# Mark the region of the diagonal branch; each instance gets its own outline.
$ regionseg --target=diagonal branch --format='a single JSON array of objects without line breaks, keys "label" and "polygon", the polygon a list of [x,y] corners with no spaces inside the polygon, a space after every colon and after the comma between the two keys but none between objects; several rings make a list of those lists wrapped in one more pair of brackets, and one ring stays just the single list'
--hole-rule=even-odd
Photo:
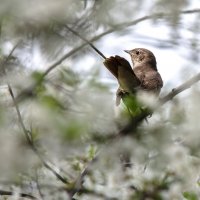
[{"label": "diagonal branch", "polygon": [[31,138],[32,132],[27,129],[26,128],[23,122],[23,120],[18,106],[11,87],[8,83],[8,86],[9,92],[11,96],[14,103],[15,108],[17,113],[20,125],[24,133],[28,143],[31,148],[35,153],[38,157],[44,166],[49,170],[62,182],[66,184],[67,183],[68,183],[67,179],[62,176],[54,169],[50,165],[42,156],[36,147],[34,143]]},{"label": "diagonal branch", "polygon": [[99,155],[100,154],[96,154],[92,160],[90,160],[86,167],[85,167],[81,173],[77,178],[75,181],[75,184],[73,190],[68,192],[71,199],[73,200],[73,196],[81,190],[82,188],[83,181],[85,177],[90,171],[93,164],[97,159]]},{"label": "diagonal branch", "polygon": [[147,117],[150,115],[159,108],[166,103],[171,100],[177,95],[182,92],[186,90],[199,81],[200,81],[200,73],[198,73],[198,74],[194,76],[179,86],[175,88],[165,96],[159,100],[157,107],[154,111],[153,111],[146,109],[138,115],[132,118],[128,124],[119,131],[120,136],[121,135],[125,135],[129,134],[136,129],[141,122]]},{"label": "diagonal branch", "polygon": [[77,32],[70,28],[69,26],[65,25],[63,26],[79,37],[84,41],[96,51],[102,58],[106,59],[106,56],[93,45],[90,41],[86,39]]},{"label": "diagonal branch", "polygon": [[160,99],[160,105],[162,105],[174,98],[174,97],[185,90],[189,88],[194,84],[198,82],[200,79],[200,73],[198,73],[198,74],[194,76],[190,79],[184,83],[177,87],[173,89],[172,90],[172,91],[167,94],[167,95]]},{"label": "diagonal branch", "polygon": [[[0,190],[0,196],[11,196],[15,194],[15,193],[10,191]],[[29,194],[23,193],[19,193],[19,196],[22,197],[30,199],[35,199],[36,200],[37,198]]]},{"label": "diagonal branch", "polygon": [[[27,129],[24,124],[23,121],[18,105],[16,99],[15,99],[13,91],[10,84],[9,83],[8,79],[7,82],[9,92],[14,104],[14,106],[16,110],[19,122],[20,125],[25,135],[27,141],[32,150],[33,150],[45,167],[49,170],[60,180],[64,183],[68,183],[68,181],[58,173],[57,173],[55,169],[53,169],[50,165],[42,156],[36,147],[33,141],[32,140],[32,136],[31,138],[32,132]],[[4,73],[6,74],[5,69],[5,65],[9,60],[15,50],[19,44],[21,42],[18,42],[13,48],[5,60],[1,63],[1,67],[2,67]]]}]

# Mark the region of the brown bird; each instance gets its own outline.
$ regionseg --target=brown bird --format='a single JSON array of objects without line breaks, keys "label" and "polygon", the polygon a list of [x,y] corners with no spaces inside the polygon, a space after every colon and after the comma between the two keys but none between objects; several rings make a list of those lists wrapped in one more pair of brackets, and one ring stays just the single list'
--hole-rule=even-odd
[{"label": "brown bird", "polygon": [[150,92],[155,95],[158,96],[163,86],[163,82],[161,77],[159,73],[158,74],[156,59],[153,53],[150,51],[146,49],[142,48],[136,48],[132,50],[125,50],[131,57],[131,59],[133,63],[133,70],[135,74],[140,81],[141,85],[141,90],[145,91]]},{"label": "brown bird", "polygon": [[119,85],[116,95],[116,104],[119,105],[121,98],[123,101],[129,110],[130,110],[134,113],[137,108],[138,108],[138,104],[135,93],[139,90],[144,91],[150,92],[158,96],[163,85],[163,82],[160,75],[157,70],[156,59],[152,52],[146,49],[142,48],[138,48],[131,50],[125,50],[125,52],[130,53],[133,64],[133,69],[127,60],[119,56],[111,57],[105,59],[104,64],[111,73],[117,78]]}]

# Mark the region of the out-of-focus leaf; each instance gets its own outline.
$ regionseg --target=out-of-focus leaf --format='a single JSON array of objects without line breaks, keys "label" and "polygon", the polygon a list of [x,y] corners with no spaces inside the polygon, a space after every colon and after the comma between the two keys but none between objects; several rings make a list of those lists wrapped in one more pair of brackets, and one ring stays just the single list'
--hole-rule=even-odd
[{"label": "out-of-focus leaf", "polygon": [[56,110],[64,109],[64,107],[60,101],[56,98],[50,95],[45,95],[41,97],[40,100],[44,105],[51,109]]},{"label": "out-of-focus leaf", "polygon": [[60,73],[61,80],[66,84],[70,86],[74,86],[78,84],[80,81],[78,75],[73,71],[69,69],[65,69],[67,68],[63,69],[62,70]]},{"label": "out-of-focus leaf", "polygon": [[81,171],[83,167],[81,162],[80,162],[77,160],[75,160],[72,164],[73,169],[76,171]]},{"label": "out-of-focus leaf", "polygon": [[45,90],[46,92],[46,88],[42,81],[43,77],[43,74],[40,72],[36,71],[32,73],[31,76],[33,79],[35,83],[39,83],[41,84],[37,84],[37,86],[35,92],[37,95],[43,94],[44,92]]},{"label": "out-of-focus leaf", "polygon": [[76,121],[71,120],[73,121],[67,122],[66,121],[66,125],[61,125],[61,130],[63,135],[65,139],[69,140],[73,140],[78,139],[83,135],[85,131],[86,125]]},{"label": "out-of-focus leaf", "polygon": [[88,157],[90,160],[94,159],[95,156],[97,151],[96,146],[95,147],[92,143],[89,147],[88,152]]},{"label": "out-of-focus leaf", "polygon": [[132,95],[128,96],[126,96],[123,98],[123,102],[131,113],[135,116],[136,115],[140,113],[141,111],[142,106],[140,102],[138,101],[136,96]]},{"label": "out-of-focus leaf", "polygon": [[189,192],[187,191],[183,193],[184,198],[188,200],[198,200],[198,199],[197,195],[193,192]]},{"label": "out-of-focus leaf", "polygon": [[43,77],[43,73],[36,71],[35,71],[31,74],[33,75],[31,75],[35,82],[40,82],[41,81]]},{"label": "out-of-focus leaf", "polygon": [[97,80],[96,77],[91,79],[90,79],[88,83],[92,88],[96,88],[104,91],[107,90],[108,90],[109,86],[108,88],[108,85],[102,83]]}]

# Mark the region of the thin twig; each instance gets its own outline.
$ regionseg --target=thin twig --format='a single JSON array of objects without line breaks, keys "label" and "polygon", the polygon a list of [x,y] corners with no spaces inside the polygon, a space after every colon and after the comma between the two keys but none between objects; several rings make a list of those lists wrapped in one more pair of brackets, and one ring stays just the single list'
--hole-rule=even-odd
[{"label": "thin twig", "polygon": [[59,180],[66,184],[67,183],[68,183],[67,179],[63,177],[58,173],[57,173],[55,169],[52,168],[54,167],[51,167],[49,163],[46,161],[45,160],[39,152],[38,150],[31,139],[31,131],[27,130],[23,122],[20,111],[19,112],[19,108],[15,99],[11,86],[8,83],[8,86],[9,92],[11,96],[17,113],[20,125],[21,126],[26,138],[28,143],[31,148],[35,153],[46,168],[52,172]]},{"label": "thin twig", "polygon": [[[48,164],[39,152],[35,145],[34,144],[31,138],[31,136],[32,132],[27,129],[26,128],[23,122],[23,121],[18,105],[14,96],[14,94],[10,84],[9,85],[9,81],[7,81],[8,89],[14,104],[17,114],[19,122],[20,125],[25,135],[26,139],[28,143],[31,148],[39,158],[40,160],[46,168],[50,170],[56,177],[64,183],[68,183],[68,181],[64,178],[51,167],[50,164]],[[1,66],[5,74],[6,74],[5,69],[5,65],[8,61],[19,44],[21,42],[18,42],[13,48],[5,60],[1,64]]]},{"label": "thin twig", "polygon": [[[0,196],[10,196],[15,195],[15,192],[8,191],[2,190],[0,190]],[[18,193],[19,196],[22,197],[30,199],[38,199],[32,195],[24,193]]]},{"label": "thin twig", "polygon": [[72,191],[68,191],[69,194],[71,199],[72,200],[74,195],[82,189],[83,180],[85,176],[89,173],[93,163],[97,160],[97,157],[99,157],[99,153],[97,154],[96,154],[92,160],[87,163],[87,165],[81,173],[77,178],[75,182],[75,185]]},{"label": "thin twig", "polygon": [[38,171],[36,169],[36,181],[35,179],[37,190],[38,188],[38,192],[40,196],[41,200],[44,200],[44,195],[43,195],[39,181]]},{"label": "thin twig", "polygon": [[88,40],[82,36],[77,32],[73,30],[73,29],[66,25],[64,25],[64,27],[71,31],[71,32],[79,37],[84,41],[90,46],[92,47],[90,48],[93,48],[102,58],[106,59],[106,56],[100,51]]},{"label": "thin twig", "polygon": [[0,67],[3,71],[4,74],[6,74],[5,69],[4,65],[5,67],[5,65],[9,60],[12,56],[14,52],[21,42],[22,41],[20,41],[16,43],[11,50],[8,56],[5,58],[3,60],[0,64],[1,67]]}]

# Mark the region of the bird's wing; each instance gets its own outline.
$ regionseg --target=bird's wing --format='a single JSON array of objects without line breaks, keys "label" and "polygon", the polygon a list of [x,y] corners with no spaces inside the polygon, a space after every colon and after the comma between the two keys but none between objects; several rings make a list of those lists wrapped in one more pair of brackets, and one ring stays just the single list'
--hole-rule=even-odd
[{"label": "bird's wing", "polygon": [[103,63],[110,72],[117,78],[118,78],[118,64],[116,59],[114,59],[116,58],[112,56],[110,57],[105,59]]},{"label": "bird's wing", "polygon": [[128,61],[124,58],[117,55],[116,54],[115,58],[120,65],[124,67],[126,67],[126,69],[130,71],[132,74],[133,71],[131,66]]},{"label": "bird's wing", "polygon": [[123,67],[127,72],[128,70],[131,74],[135,74],[134,73],[131,66],[128,61],[124,58],[116,55],[115,57],[112,56],[108,58],[106,58],[104,62],[103,62],[107,69],[117,78],[118,78],[118,69],[119,67]]},{"label": "bird's wing", "polygon": [[141,87],[146,90],[148,91],[159,90],[163,87],[163,82],[161,77],[159,73],[157,71],[155,72],[145,74],[141,81]]}]

